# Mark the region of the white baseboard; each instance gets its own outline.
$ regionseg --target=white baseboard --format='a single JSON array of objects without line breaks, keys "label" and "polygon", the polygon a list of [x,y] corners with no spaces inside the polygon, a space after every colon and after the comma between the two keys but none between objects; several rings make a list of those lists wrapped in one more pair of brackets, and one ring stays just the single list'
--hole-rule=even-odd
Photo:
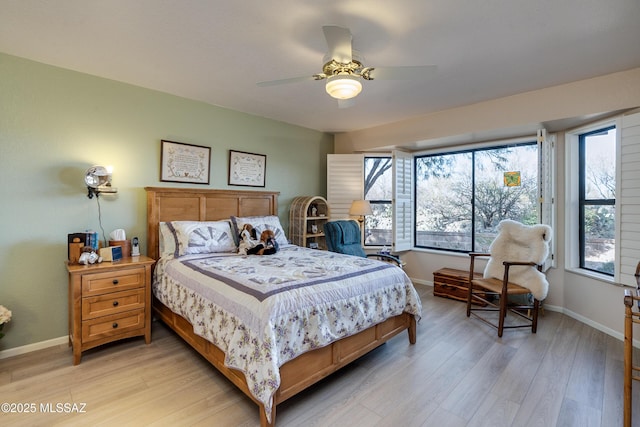
[{"label": "white baseboard", "polygon": [[412,283],[421,285],[433,287],[433,282],[431,281],[419,279],[411,278],[409,279],[413,282]]},{"label": "white baseboard", "polygon": [[5,350],[0,351],[0,360],[3,359],[23,354],[51,347],[68,343],[68,336],[67,335],[61,337],[26,345]]},{"label": "white baseboard", "polygon": [[[551,306],[545,305],[545,308],[553,311],[557,311],[588,325],[604,333],[620,340],[624,342],[624,333],[616,331],[612,329],[591,320],[581,315],[570,310],[555,306]],[[640,349],[640,339],[633,339],[633,346]]]}]

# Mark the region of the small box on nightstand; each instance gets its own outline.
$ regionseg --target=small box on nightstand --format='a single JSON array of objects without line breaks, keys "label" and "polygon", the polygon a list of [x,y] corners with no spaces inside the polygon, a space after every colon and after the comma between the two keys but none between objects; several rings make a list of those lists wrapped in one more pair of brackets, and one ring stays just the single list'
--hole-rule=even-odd
[{"label": "small box on nightstand", "polygon": [[118,261],[123,258],[122,247],[118,246],[111,246],[99,249],[99,254],[103,261]]}]

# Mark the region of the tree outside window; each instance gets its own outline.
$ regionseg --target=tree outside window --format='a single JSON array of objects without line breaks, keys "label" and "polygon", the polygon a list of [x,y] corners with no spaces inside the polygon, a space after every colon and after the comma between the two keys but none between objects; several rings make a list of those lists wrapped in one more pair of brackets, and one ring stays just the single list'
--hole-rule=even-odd
[{"label": "tree outside window", "polygon": [[364,161],[365,171],[364,194],[365,200],[369,201],[372,208],[373,214],[366,217],[364,229],[365,235],[365,245],[374,246],[391,246],[392,242],[392,157],[365,157]]},{"label": "tree outside window", "polygon": [[533,142],[523,144],[415,157],[416,182],[415,193],[416,208],[415,215],[415,246],[420,247],[463,252],[476,251],[486,251],[497,234],[496,227],[502,219],[512,219],[528,224],[539,223],[538,204],[538,145]]},{"label": "tree outside window", "polygon": [[615,126],[605,128],[579,135],[579,200],[580,208],[579,212],[580,268],[586,269],[613,276],[614,272],[615,250],[615,237],[616,139],[616,130]]}]

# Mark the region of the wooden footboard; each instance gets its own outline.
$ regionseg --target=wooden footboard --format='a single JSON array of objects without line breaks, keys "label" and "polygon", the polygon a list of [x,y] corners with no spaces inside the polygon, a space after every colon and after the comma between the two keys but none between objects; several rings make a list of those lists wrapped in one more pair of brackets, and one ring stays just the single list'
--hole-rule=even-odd
[{"label": "wooden footboard", "polygon": [[262,427],[275,426],[276,406],[377,347],[404,330],[408,330],[410,344],[416,344],[416,322],[415,317],[407,313],[392,317],[357,334],[347,337],[321,348],[303,354],[280,367],[281,384],[274,398],[274,403],[269,422],[264,406],[250,393],[243,373],[224,365],[225,354],[219,348],[193,332],[193,327],[187,320],[171,311],[154,297],[153,304],[154,314],[174,331],[205,358],[259,406],[260,410],[260,422]]}]

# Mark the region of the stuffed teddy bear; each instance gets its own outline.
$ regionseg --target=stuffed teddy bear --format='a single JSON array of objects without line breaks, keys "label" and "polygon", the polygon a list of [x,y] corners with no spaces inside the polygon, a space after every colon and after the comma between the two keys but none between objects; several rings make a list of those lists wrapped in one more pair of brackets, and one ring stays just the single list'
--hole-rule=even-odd
[{"label": "stuffed teddy bear", "polygon": [[276,241],[274,232],[271,230],[264,230],[261,234],[259,243],[251,249],[247,250],[247,254],[268,255],[275,254],[279,249],[278,243]]}]

